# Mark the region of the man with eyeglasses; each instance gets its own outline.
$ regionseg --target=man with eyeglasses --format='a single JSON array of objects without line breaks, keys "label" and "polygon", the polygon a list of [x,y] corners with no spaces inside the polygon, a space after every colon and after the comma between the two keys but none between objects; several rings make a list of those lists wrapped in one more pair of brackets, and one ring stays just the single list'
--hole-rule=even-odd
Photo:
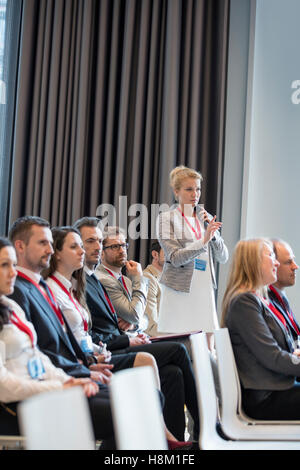
[{"label": "man with eyeglasses", "polygon": [[[197,440],[199,435],[199,420],[197,398],[193,369],[187,350],[182,344],[175,342],[152,343],[146,335],[140,334],[129,336],[121,327],[120,321],[118,323],[119,312],[106,289],[95,275],[95,269],[100,260],[102,248],[103,237],[102,232],[98,225],[98,219],[91,217],[84,217],[75,222],[74,226],[80,231],[85,251],[86,297],[88,307],[92,317],[92,335],[95,342],[101,341],[107,344],[108,349],[114,354],[143,351],[153,355],[157,363],[161,384],[161,389],[165,399],[164,416],[167,427],[179,440],[184,440],[185,421],[184,404],[189,410],[194,422],[194,439]],[[121,265],[127,258],[125,250],[126,238],[117,236],[120,238],[106,238],[106,242],[104,252],[111,252],[111,257]],[[129,270],[131,277],[141,277],[140,264],[133,262],[128,262]],[[141,292],[146,302],[146,289]],[[122,245],[115,247],[110,247],[113,245]]]},{"label": "man with eyeglasses", "polygon": [[[135,330],[144,331],[147,327],[148,323],[148,319],[145,312],[147,297],[147,287],[148,283],[147,279],[143,277],[143,272],[140,264],[132,260],[128,261],[127,256],[128,243],[127,243],[124,231],[118,227],[107,227],[103,233],[103,247],[102,251],[101,262],[96,269],[95,274],[107,291],[114,307],[118,313],[120,330],[129,331]],[[126,277],[122,273],[122,267],[126,267]],[[143,335],[144,341],[148,340],[145,334]]]}]

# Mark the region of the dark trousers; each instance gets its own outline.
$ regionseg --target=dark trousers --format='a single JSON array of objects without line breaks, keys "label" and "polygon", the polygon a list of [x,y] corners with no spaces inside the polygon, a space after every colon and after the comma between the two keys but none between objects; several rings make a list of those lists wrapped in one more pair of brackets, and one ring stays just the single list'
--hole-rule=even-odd
[{"label": "dark trousers", "polygon": [[247,415],[255,419],[274,420],[300,420],[300,383],[295,382],[294,386],[288,390],[272,391],[268,392],[253,390],[242,390],[242,400],[243,408]]},{"label": "dark trousers", "polygon": [[[178,440],[184,440],[185,421],[184,410],[185,403],[194,421],[194,439],[198,440],[199,430],[199,418],[196,389],[193,369],[189,355],[185,346],[181,343],[168,341],[169,342],[158,342],[139,346],[129,347],[125,350],[128,352],[147,352],[153,355],[156,360],[158,366],[161,383],[161,389],[165,399],[165,404],[163,412],[165,422],[168,428]],[[118,350],[113,353],[118,353]]]}]

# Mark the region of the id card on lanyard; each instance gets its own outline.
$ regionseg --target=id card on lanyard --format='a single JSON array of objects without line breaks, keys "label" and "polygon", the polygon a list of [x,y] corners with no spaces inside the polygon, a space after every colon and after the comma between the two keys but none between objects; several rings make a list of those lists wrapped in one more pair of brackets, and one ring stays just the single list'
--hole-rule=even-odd
[{"label": "id card on lanyard", "polygon": [[27,369],[29,374],[32,379],[37,380],[43,380],[43,376],[45,373],[45,369],[42,362],[41,358],[38,356],[37,351],[35,337],[31,328],[27,325],[19,318],[15,312],[12,312],[11,317],[11,323],[15,325],[18,329],[28,335],[30,339],[32,348],[32,357],[28,359],[27,365]]},{"label": "id card on lanyard", "polygon": [[197,270],[201,271],[205,271],[207,266],[207,261],[206,261],[202,259],[196,258],[194,261],[194,268]]}]

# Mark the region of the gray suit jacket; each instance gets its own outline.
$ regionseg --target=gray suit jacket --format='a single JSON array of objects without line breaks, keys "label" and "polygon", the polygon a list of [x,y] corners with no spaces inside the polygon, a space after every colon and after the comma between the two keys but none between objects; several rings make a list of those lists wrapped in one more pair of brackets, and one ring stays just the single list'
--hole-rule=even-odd
[{"label": "gray suit jacket", "polygon": [[[191,283],[194,269],[194,259],[204,251],[209,250],[209,260],[211,269],[213,286],[216,288],[215,274],[214,270],[213,259],[221,263],[226,263],[228,259],[228,251],[220,234],[216,232],[214,239],[204,246],[202,240],[193,241],[190,232],[182,221],[183,219],[177,216],[178,211],[177,207],[169,211],[163,212],[159,215],[158,224],[158,239],[164,251],[165,257],[165,262],[160,282],[176,290],[184,292],[190,292]],[[199,205],[196,210],[199,218]],[[210,219],[213,216],[209,215]]]},{"label": "gray suit jacket", "polygon": [[127,288],[128,292],[118,280],[107,272],[105,268],[100,264],[95,271],[95,274],[105,288],[116,311],[117,316],[129,323],[138,325],[140,329],[145,329],[148,323],[147,318],[144,314],[146,305],[148,280],[142,277],[138,277],[131,280],[127,277],[123,275]]},{"label": "gray suit jacket", "polygon": [[237,296],[230,304],[226,319],[226,326],[228,327],[239,374],[242,385],[245,389],[262,390],[284,390],[290,388],[294,383],[295,377],[300,375],[300,359],[292,354],[293,346],[285,328],[282,324],[262,302],[253,293],[245,293]]}]

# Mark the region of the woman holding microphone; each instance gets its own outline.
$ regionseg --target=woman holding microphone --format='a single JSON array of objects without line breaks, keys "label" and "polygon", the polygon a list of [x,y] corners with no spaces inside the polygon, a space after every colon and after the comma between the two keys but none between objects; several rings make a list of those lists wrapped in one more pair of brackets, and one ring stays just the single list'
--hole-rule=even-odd
[{"label": "woman holding microphone", "polygon": [[170,184],[178,204],[169,211],[161,213],[159,217],[158,236],[159,241],[164,251],[165,263],[160,280],[162,287],[162,296],[160,306],[158,331],[169,333],[181,333],[199,330],[209,333],[218,327],[214,290],[216,286],[213,260],[224,264],[228,258],[228,251],[219,233],[222,224],[216,221],[216,216],[213,217],[198,205],[200,199],[202,175],[195,170],[182,166],[173,169],[170,174]]}]

